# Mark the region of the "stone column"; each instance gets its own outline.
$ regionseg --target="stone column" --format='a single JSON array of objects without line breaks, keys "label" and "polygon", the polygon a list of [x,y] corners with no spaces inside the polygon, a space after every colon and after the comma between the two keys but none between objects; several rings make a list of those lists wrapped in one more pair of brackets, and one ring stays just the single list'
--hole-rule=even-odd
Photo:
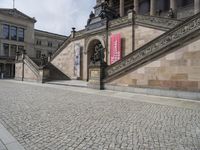
[{"label": "stone column", "polygon": [[177,4],[176,0],[170,0],[170,7],[173,11],[174,15],[175,18],[177,15]]},{"label": "stone column", "polygon": [[124,0],[120,0],[120,17],[123,17],[124,15]]},{"label": "stone column", "polygon": [[137,15],[139,12],[139,0],[134,0],[134,10]]},{"label": "stone column", "polygon": [[200,0],[194,0],[194,14],[196,14],[200,12]]},{"label": "stone column", "polygon": [[151,16],[155,16],[156,14],[156,0],[150,0],[150,14]]}]

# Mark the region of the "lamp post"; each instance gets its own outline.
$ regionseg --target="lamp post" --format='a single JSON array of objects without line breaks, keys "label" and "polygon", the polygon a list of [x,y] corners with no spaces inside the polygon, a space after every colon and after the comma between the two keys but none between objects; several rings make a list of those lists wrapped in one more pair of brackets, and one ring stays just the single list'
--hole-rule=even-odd
[{"label": "lamp post", "polygon": [[26,53],[26,50],[23,50],[22,53],[22,81],[24,81],[24,68],[25,64],[24,61]]}]

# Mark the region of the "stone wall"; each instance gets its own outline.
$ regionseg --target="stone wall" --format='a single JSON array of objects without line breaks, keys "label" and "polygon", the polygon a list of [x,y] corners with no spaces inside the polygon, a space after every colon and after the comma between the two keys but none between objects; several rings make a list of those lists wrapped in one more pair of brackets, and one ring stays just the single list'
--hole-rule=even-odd
[{"label": "stone wall", "polygon": [[21,80],[22,78],[22,63],[20,62],[16,62],[15,65],[15,79],[17,80]]},{"label": "stone wall", "polygon": [[[139,48],[157,37],[164,33],[165,32],[157,29],[156,29],[145,27],[137,25],[135,27],[135,46],[135,50]],[[110,65],[110,38],[112,34],[116,34],[119,33],[121,34],[122,42],[122,55],[123,57],[129,54],[133,51],[132,44],[132,26],[128,26],[123,28],[111,31],[109,35],[108,48],[109,48],[108,59],[108,65]]]},{"label": "stone wall", "polygon": [[[35,82],[39,80],[37,75],[31,70],[29,66],[27,66],[26,62],[24,65],[24,76],[23,80],[28,81],[35,81]],[[23,75],[23,69],[22,71],[23,67],[23,63],[21,62],[16,62],[15,69],[16,70],[15,75],[15,79],[18,80],[22,80],[22,75],[23,77],[22,73]]]},{"label": "stone wall", "polygon": [[[86,80],[88,79],[88,57],[86,47],[85,39],[79,39],[81,40],[74,41],[69,44],[51,61],[52,65],[58,69],[67,76],[72,79],[77,79],[74,75],[74,56],[75,56],[74,52],[75,46],[76,44],[80,45],[81,49],[81,78],[79,79]],[[113,30],[109,32],[108,49],[109,47],[108,54],[108,61],[108,65],[110,65],[110,38],[112,34],[115,34],[120,33],[122,38],[122,55],[123,57],[131,53],[132,51],[132,26],[128,26],[120,29]],[[162,31],[150,28],[140,26],[136,26],[135,29],[135,35],[136,39],[135,40],[136,46],[137,48],[145,44],[158,36],[164,32]],[[90,39],[96,39],[103,41],[105,40],[103,36],[98,36],[98,39],[95,35],[88,38],[89,42],[89,43],[86,44],[90,44]]]},{"label": "stone wall", "polygon": [[157,29],[156,29],[145,27],[136,25],[135,28],[135,49],[137,49],[149,42],[159,36],[165,32]]},{"label": "stone wall", "polygon": [[85,46],[85,40],[83,39],[75,41],[74,41],[69,44],[63,49],[61,53],[54,58],[51,63],[62,72],[67,76],[72,79],[75,78],[74,72],[74,68],[75,46],[76,44],[80,45],[81,49],[81,79],[85,80],[87,75],[87,59],[85,55],[86,54],[83,54]]},{"label": "stone wall", "polygon": [[24,80],[29,81],[38,81],[39,79],[37,75],[31,70],[29,66],[26,65],[28,64],[24,64]]},{"label": "stone wall", "polygon": [[129,86],[138,87],[142,87],[157,88],[174,90],[193,91],[200,91],[200,39],[197,39],[191,43],[190,44],[179,49],[161,58],[151,62],[138,69],[127,74],[109,83],[111,85]]},{"label": "stone wall", "polygon": [[110,38],[112,34],[116,34],[120,33],[121,34],[122,42],[121,40],[122,44],[121,42],[122,48],[122,55],[123,57],[127,55],[132,52],[132,27],[130,26],[123,28],[115,30],[114,30],[111,32],[110,33],[108,45],[109,51],[108,57],[109,63],[107,64],[110,64]]}]

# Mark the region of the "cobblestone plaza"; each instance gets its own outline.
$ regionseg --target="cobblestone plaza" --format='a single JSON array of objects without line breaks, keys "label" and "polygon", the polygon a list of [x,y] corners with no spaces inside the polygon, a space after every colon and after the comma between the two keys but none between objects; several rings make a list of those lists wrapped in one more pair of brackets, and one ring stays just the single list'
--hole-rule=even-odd
[{"label": "cobblestone plaza", "polygon": [[139,95],[121,92],[105,91],[101,91],[84,88],[30,83],[23,83],[12,81],[0,81],[0,122],[17,140],[26,150],[139,150],[200,150],[200,102],[189,101],[151,96]]}]

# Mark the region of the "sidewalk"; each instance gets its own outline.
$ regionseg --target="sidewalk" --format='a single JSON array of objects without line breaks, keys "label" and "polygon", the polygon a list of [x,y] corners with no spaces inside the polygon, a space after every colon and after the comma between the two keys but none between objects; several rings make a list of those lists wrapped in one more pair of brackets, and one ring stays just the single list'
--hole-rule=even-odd
[{"label": "sidewalk", "polygon": [[0,150],[25,150],[17,141],[7,130],[0,122]]}]

